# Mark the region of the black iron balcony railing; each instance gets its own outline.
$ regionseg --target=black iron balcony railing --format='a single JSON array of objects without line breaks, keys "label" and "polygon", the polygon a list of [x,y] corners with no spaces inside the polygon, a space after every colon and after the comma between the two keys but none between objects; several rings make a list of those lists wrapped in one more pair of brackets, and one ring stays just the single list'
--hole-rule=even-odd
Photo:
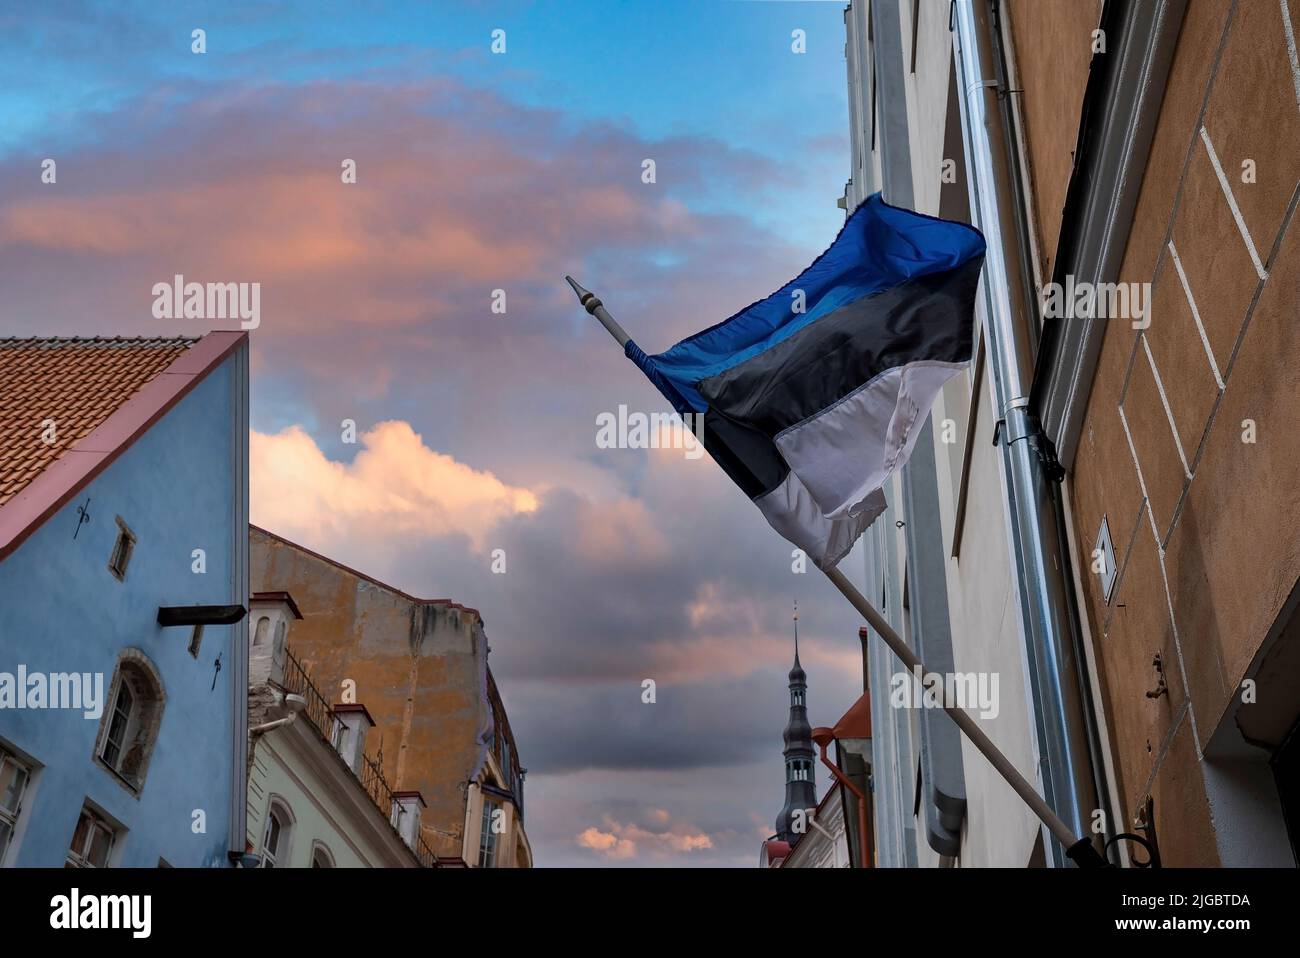
[{"label": "black iron balcony railing", "polygon": [[323,739],[333,747],[334,735],[337,721],[332,706],[314,685],[307,670],[286,646],[286,660],[283,683],[284,690],[288,693],[302,696],[308,702],[301,716],[309,720]]},{"label": "black iron balcony railing", "polygon": [[[326,745],[333,749],[337,747],[336,734],[342,723],[329,702],[315,685],[306,666],[286,647],[286,660],[282,685],[286,693],[299,695],[305,699],[307,705],[300,714],[300,718],[306,718]],[[382,771],[382,745],[375,758],[362,754],[358,779],[363,788],[400,838],[399,817],[402,812]],[[436,857],[421,836],[416,835],[416,845],[412,850],[422,867],[437,867]]]},{"label": "black iron balcony railing", "polygon": [[417,842],[416,854],[422,867],[429,868],[437,867],[437,862],[435,854],[422,837],[418,837]]}]

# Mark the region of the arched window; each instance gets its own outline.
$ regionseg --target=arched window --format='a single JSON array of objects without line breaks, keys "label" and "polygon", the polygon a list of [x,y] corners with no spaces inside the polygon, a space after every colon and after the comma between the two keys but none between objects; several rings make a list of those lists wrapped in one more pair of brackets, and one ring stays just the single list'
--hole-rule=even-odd
[{"label": "arched window", "polygon": [[110,685],[107,706],[101,720],[95,755],[98,760],[132,791],[138,792],[143,788],[148,766],[161,723],[165,698],[160,676],[150,660],[138,649],[126,649],[121,655]]},{"label": "arched window", "polygon": [[255,630],[253,645],[258,646],[266,644],[269,631],[270,619],[268,616],[263,616],[258,621]]},{"label": "arched window", "polygon": [[294,819],[288,807],[279,798],[272,798],[269,803],[261,851],[263,868],[288,867]]},{"label": "arched window", "polygon": [[336,867],[332,856],[327,847],[318,842],[313,845],[311,868],[332,868]]}]

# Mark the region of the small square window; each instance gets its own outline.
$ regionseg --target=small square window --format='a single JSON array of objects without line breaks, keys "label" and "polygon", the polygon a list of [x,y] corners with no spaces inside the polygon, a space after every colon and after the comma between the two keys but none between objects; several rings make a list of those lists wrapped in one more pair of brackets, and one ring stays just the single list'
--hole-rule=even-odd
[{"label": "small square window", "polygon": [[137,538],[119,515],[115,519],[119,530],[117,539],[108,566],[109,571],[120,581],[124,580]]},{"label": "small square window", "polygon": [[65,864],[69,868],[103,868],[108,867],[115,842],[117,838],[117,829],[102,816],[88,806],[84,806],[78,821]]}]

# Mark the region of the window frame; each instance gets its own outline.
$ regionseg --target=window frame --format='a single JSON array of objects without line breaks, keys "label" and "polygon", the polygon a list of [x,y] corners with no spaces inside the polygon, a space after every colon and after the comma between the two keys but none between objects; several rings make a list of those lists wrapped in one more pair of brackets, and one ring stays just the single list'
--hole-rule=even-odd
[{"label": "window frame", "polygon": [[119,514],[115,519],[118,529],[118,534],[108,561],[107,567],[111,574],[120,582],[124,582],[128,571],[130,562],[138,540],[134,533]]},{"label": "window frame", "polygon": [[[92,759],[133,795],[138,797],[143,791],[161,727],[166,705],[166,693],[157,669],[149,658],[137,648],[126,648],[120,653],[112,675],[108,696],[110,707],[105,709],[96,735]],[[119,707],[124,687],[131,701],[121,729],[120,742],[113,733],[121,714]]]},{"label": "window frame", "polygon": [[[119,844],[119,839],[123,829],[111,821],[88,802],[84,802],[76,824],[65,858],[65,868],[108,868],[113,866],[113,855]],[[103,864],[96,864],[84,853],[92,848],[95,833],[107,834],[108,843],[103,856]],[[73,849],[83,821],[90,821],[86,839],[80,852]]]},{"label": "window frame", "polygon": [[[330,850],[323,842],[314,841],[312,849],[310,868],[338,868],[337,864]],[[323,864],[317,864],[321,858],[325,859]]]},{"label": "window frame", "polygon": [[[296,824],[296,820],[289,805],[280,796],[273,796],[268,800],[267,813],[263,825],[261,842],[259,850],[261,861],[258,868],[274,869],[290,867],[293,832]],[[272,823],[278,825],[276,848],[273,852],[267,852]]]},{"label": "window frame", "polygon": [[0,802],[0,824],[8,828],[7,835],[0,834],[0,865],[2,867],[10,851],[14,847],[24,809],[24,802],[32,785],[33,776],[36,769],[34,763],[23,759],[7,748],[0,744],[0,772],[8,765],[20,770],[24,776],[12,810]]},{"label": "window frame", "polygon": [[498,836],[492,829],[492,817],[497,803],[491,800],[484,795],[482,803],[483,811],[481,818],[478,863],[479,868],[492,868],[496,867]]},{"label": "window frame", "polygon": [[[99,758],[115,772],[121,774],[120,764],[132,737],[131,733],[138,730],[138,721],[135,695],[131,692],[131,681],[123,674],[119,681],[113,697],[108,724],[98,754]],[[115,741],[115,729],[119,733]],[[121,707],[125,697],[125,708]],[[111,748],[114,755],[108,755]]]}]

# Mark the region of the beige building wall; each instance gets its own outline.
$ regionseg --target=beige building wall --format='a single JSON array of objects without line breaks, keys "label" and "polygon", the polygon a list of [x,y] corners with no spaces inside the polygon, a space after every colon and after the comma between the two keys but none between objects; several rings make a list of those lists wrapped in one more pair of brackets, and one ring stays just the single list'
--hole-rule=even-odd
[{"label": "beige building wall", "polygon": [[[1288,37],[1300,32],[1299,5],[1267,0],[1193,0],[1187,6],[1119,280],[1152,285],[1148,329],[1122,319],[1109,320],[1071,480],[1078,568],[1086,570],[1104,516],[1114,542],[1119,576],[1108,602],[1099,576],[1084,573],[1082,582],[1126,829],[1150,796],[1165,865],[1292,864],[1266,759],[1295,721],[1300,704],[1296,642],[1284,632],[1300,568],[1300,493],[1292,479],[1300,452],[1293,412],[1300,407],[1300,333],[1296,323],[1300,276],[1300,238],[1293,224],[1300,167],[1300,83]],[[1048,276],[1070,167],[1062,151],[1074,146],[1086,70],[1078,65],[1097,14],[1093,5],[1012,1],[1011,8],[1039,234]],[[1246,679],[1258,681],[1258,702],[1242,704]]]},{"label": "beige building wall", "polygon": [[1018,103],[1036,217],[1035,236],[1041,275],[1051,276],[1079,130],[1079,121],[1088,75],[1103,5],[1101,0],[1007,0],[1008,23],[1020,92]]}]

